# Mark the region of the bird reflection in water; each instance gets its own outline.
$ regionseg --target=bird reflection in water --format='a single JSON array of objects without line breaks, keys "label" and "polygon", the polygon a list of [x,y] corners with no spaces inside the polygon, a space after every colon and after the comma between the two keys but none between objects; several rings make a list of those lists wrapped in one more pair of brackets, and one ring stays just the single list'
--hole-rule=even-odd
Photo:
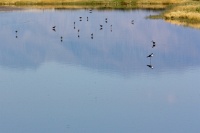
[{"label": "bird reflection in water", "polygon": [[[147,66],[152,69],[153,69],[153,66],[151,64],[151,57],[152,57],[154,56],[150,56],[150,62]],[[148,57],[148,56],[147,55],[147,57]]]},{"label": "bird reflection in water", "polygon": [[91,35],[91,39],[93,39],[93,32]]},{"label": "bird reflection in water", "polygon": [[152,40],[153,45],[152,46],[153,49],[156,45],[156,42]]},{"label": "bird reflection in water", "polygon": [[56,32],[56,28],[55,30],[56,26],[54,26],[53,25],[52,30]]},{"label": "bird reflection in water", "polygon": [[61,35],[61,43],[63,41],[63,37]]},{"label": "bird reflection in water", "polygon": [[150,64],[146,65],[150,68],[153,69],[153,67],[151,63],[151,58],[153,57],[153,53],[150,54],[146,57],[149,58],[150,58]]},{"label": "bird reflection in water", "polygon": [[18,38],[18,34],[17,36],[18,31],[16,29],[15,33],[16,31],[16,38]]},{"label": "bird reflection in water", "polygon": [[132,19],[131,24],[134,24],[134,20],[133,21]]}]

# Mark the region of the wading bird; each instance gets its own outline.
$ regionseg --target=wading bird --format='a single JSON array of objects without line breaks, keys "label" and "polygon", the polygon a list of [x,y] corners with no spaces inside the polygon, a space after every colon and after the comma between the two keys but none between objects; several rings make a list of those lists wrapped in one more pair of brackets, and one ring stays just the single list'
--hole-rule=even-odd
[{"label": "wading bird", "polygon": [[153,57],[153,53],[151,53],[151,54],[147,56],[147,58],[150,57],[150,58]]}]

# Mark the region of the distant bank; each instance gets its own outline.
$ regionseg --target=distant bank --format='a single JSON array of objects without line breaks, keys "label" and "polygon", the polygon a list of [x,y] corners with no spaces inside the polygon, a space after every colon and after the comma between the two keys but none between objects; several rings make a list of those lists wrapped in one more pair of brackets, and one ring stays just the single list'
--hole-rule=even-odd
[{"label": "distant bank", "polygon": [[18,7],[29,8],[31,5],[31,8],[55,8],[59,9],[70,8],[86,8],[107,9],[124,9],[122,10],[131,9],[152,9],[154,10],[159,9],[163,9],[163,11],[161,14],[154,16],[149,16],[149,18],[156,19],[164,19],[168,22],[172,23],[191,27],[200,29],[200,0],[1,0],[0,3],[0,11],[5,10],[16,10],[21,9]]}]

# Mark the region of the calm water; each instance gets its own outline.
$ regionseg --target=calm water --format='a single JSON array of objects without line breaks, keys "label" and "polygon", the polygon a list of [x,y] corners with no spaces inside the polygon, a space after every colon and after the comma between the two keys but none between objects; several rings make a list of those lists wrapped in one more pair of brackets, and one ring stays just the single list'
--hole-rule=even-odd
[{"label": "calm water", "polygon": [[[91,14],[89,10],[27,10],[29,11],[7,12],[0,12],[0,21],[0,132],[3,133],[196,133],[200,131],[199,123],[200,121],[200,86],[199,82],[200,78],[200,30],[193,29],[166,23],[162,20],[154,20],[146,19],[146,16],[154,14],[157,12],[136,10],[130,11],[118,11],[114,10],[108,11],[101,11],[93,10]],[[156,41],[156,47],[152,48],[152,40]],[[146,58],[151,53],[155,55],[151,58]],[[150,68],[146,65],[152,65],[153,69]],[[51,28],[56,25],[55,31]]]}]

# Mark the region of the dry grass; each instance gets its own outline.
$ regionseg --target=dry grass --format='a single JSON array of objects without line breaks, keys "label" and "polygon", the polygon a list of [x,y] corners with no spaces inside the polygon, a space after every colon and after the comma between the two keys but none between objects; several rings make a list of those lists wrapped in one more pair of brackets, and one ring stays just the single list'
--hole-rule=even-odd
[{"label": "dry grass", "polygon": [[[154,16],[150,16],[150,18],[161,18],[166,20],[166,21],[174,24],[187,26],[195,28],[200,28],[200,0],[192,1],[194,0],[163,0],[165,1],[159,0],[140,0],[143,1],[150,1],[154,2],[155,5],[159,3],[160,2],[161,4],[166,3],[168,3],[165,8],[166,10],[161,14]],[[152,3],[151,4],[152,6]]]},{"label": "dry grass", "polygon": [[190,27],[200,29],[200,23],[189,23],[185,21],[173,20],[166,20],[166,22],[168,22],[172,24],[185,26],[188,27]]},{"label": "dry grass", "polygon": [[93,2],[97,2],[97,0],[0,0],[0,4],[5,5],[38,5],[42,4],[46,5],[50,4],[51,5],[61,5],[65,3],[84,3]]},{"label": "dry grass", "polygon": [[13,4],[19,3],[22,4],[27,4],[27,5],[31,3],[32,4],[41,4],[39,3],[48,4],[55,4],[70,3],[90,3],[88,2],[93,3],[91,2],[96,3],[94,2],[98,3],[102,3],[117,2],[122,2],[137,1],[135,0],[0,0],[0,3],[3,4],[10,4],[8,5]]},{"label": "dry grass", "polygon": [[200,21],[200,13],[196,12],[192,12],[182,11],[173,11],[175,12],[171,12],[164,14],[165,19],[173,19],[171,20],[176,19],[188,19],[192,21]]},{"label": "dry grass", "polygon": [[159,4],[154,5],[150,4],[143,4],[139,3],[138,5],[137,3],[137,7],[141,9],[149,9],[156,10],[159,9],[157,10],[164,9],[165,9],[167,5]]},{"label": "dry grass", "polygon": [[170,4],[177,4],[184,3],[192,0],[138,0],[138,2],[136,3],[143,4],[165,4],[163,5]]},{"label": "dry grass", "polygon": [[167,21],[172,23],[181,25],[188,26],[195,28],[200,28],[200,2],[199,2],[191,1],[193,2],[188,2],[177,5],[171,8],[163,14],[163,18]]}]

